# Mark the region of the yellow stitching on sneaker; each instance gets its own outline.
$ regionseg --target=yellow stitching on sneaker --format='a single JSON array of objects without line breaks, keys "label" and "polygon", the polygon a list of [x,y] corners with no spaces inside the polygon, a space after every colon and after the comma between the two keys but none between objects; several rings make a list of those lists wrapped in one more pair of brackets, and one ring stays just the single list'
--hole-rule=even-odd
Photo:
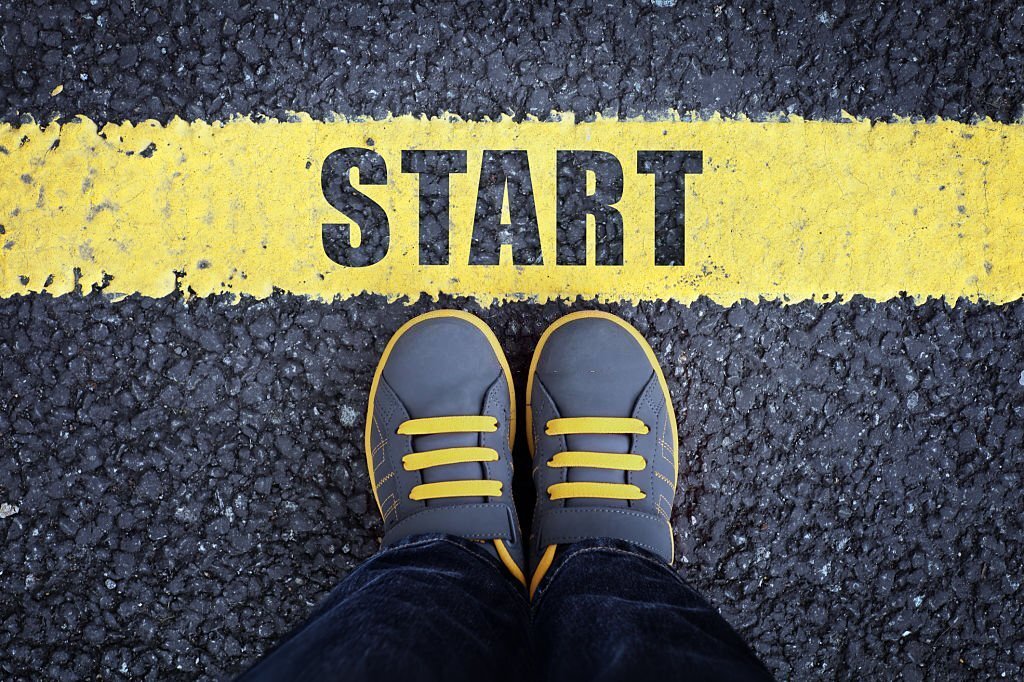
[{"label": "yellow stitching on sneaker", "polygon": [[656,470],[652,472],[660,479],[670,486],[673,486],[673,482],[665,476]]}]

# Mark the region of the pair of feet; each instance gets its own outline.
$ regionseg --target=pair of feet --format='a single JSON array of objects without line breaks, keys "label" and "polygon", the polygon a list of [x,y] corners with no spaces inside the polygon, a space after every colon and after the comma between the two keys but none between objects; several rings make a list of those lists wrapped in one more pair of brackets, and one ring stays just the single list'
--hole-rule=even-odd
[{"label": "pair of feet", "polygon": [[370,393],[364,443],[372,487],[385,524],[384,547],[417,534],[442,533],[482,542],[533,595],[560,546],[587,539],[612,538],[630,542],[671,563],[674,552],[670,517],[678,470],[677,429],[670,396],[656,357],[642,335],[622,319],[602,312],[575,312],[556,321],[544,332],[534,353],[528,375],[525,415],[537,500],[528,552],[521,532],[512,496],[512,448],[516,431],[516,403],[509,365],[493,332],[479,319],[461,311],[443,310],[418,316],[401,327],[390,340],[377,367]]}]

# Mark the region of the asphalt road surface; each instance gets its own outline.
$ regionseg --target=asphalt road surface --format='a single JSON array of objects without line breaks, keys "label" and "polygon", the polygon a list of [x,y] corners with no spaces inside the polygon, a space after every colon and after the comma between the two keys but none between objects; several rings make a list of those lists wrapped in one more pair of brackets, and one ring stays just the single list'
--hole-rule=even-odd
[{"label": "asphalt road surface", "polygon": [[[173,296],[112,301],[101,290],[58,297],[38,294],[0,299],[0,678],[9,679],[225,678],[245,667],[297,623],[350,569],[375,551],[380,528],[361,449],[363,413],[372,369],[389,335],[408,317],[439,305],[466,307],[490,323],[508,352],[518,382],[542,328],[569,309],[596,307],[590,301],[480,305],[464,300],[390,302],[370,294],[326,304],[281,292],[265,300]],[[673,515],[680,571],[720,608],[780,679],[1022,679],[1024,663],[1024,304],[855,299],[822,304],[649,302],[600,306],[623,315],[648,337],[666,369],[681,424],[681,481]],[[781,113],[836,120],[844,110],[858,116],[1017,120],[1024,114],[1024,8],[1018,3],[698,3],[678,2],[545,3],[508,9],[476,3],[396,3],[306,8],[307,3],[78,0],[53,4],[6,0],[0,3],[0,117],[11,123],[86,115],[98,122],[270,116],[301,110],[315,116],[455,113],[469,119],[566,111],[655,117],[669,109],[760,118]],[[520,508],[531,491],[519,485]]]}]

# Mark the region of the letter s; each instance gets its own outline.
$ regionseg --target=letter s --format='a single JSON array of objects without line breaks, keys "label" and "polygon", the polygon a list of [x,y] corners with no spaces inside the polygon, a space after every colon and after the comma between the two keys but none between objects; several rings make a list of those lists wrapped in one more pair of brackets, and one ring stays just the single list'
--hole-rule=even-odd
[{"label": "letter s", "polygon": [[353,187],[349,175],[352,168],[358,168],[358,185],[385,185],[388,179],[386,164],[383,158],[373,150],[361,148],[344,148],[332,152],[325,160],[322,167],[321,182],[323,195],[331,206],[344,214],[358,226],[361,238],[358,248],[352,245],[350,223],[322,223],[322,241],[326,255],[333,261],[343,266],[360,267],[371,265],[383,259],[389,250],[390,233],[388,216],[379,204]]}]

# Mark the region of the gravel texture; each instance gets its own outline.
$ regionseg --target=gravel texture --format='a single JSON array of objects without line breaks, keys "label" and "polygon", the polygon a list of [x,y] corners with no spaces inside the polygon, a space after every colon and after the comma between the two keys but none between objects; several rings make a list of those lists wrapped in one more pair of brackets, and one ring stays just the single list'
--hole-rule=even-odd
[{"label": "gravel texture", "polygon": [[336,113],[380,117],[389,113],[544,116],[552,110],[637,116],[671,110],[755,115],[771,111],[834,119],[843,110],[866,117],[937,115],[966,121],[977,115],[1012,121],[1024,114],[1024,7],[1017,1],[962,2],[694,2],[617,0],[589,3],[398,2],[364,3],[162,0],[70,0],[52,3],[4,0],[0,98],[7,121],[26,113],[45,120],[58,115],[86,114],[98,121],[183,118],[224,118],[237,114],[285,115],[300,110],[319,118]]},{"label": "gravel texture", "polygon": [[[479,306],[463,299],[389,303],[372,295],[326,304],[280,293],[267,300],[109,298],[96,292],[54,298],[39,294],[0,302],[0,679],[225,678],[242,668],[297,623],[336,582],[376,548],[380,527],[363,463],[360,432],[371,371],[390,333],[412,315],[440,305],[466,307],[488,320],[504,343],[520,385],[534,343],[548,322],[588,302]],[[1003,305],[895,300],[878,304],[858,298],[824,305],[771,303],[612,306],[649,337],[665,366],[680,415],[683,463],[675,517],[680,568],[737,626],[780,679],[967,679],[1024,677],[1024,517],[1024,301]],[[835,119],[841,111],[878,118],[902,115],[1013,120],[1022,115],[1024,12],[1019,3],[788,3],[564,3],[496,8],[474,3],[365,4],[124,2],[81,0],[59,3],[0,0],[0,117],[8,121],[85,114],[98,121],[272,115],[298,109],[316,116],[454,112],[468,118],[567,110],[581,114],[656,115],[667,108],[764,116],[778,112]],[[519,485],[520,509],[528,510],[529,486]]]},{"label": "gravel texture", "polygon": [[[371,296],[325,305],[286,295],[231,304],[221,299],[131,298],[116,303],[97,295],[14,297],[0,302],[0,433],[0,489],[5,506],[0,643],[5,677],[165,676],[172,671],[222,678],[287,632],[354,565],[375,551],[380,530],[361,450],[361,423],[373,367],[389,335],[408,317],[438,305],[427,300],[410,307]],[[1021,607],[1024,409],[1024,301],[1005,307],[897,300],[880,305],[857,299],[849,303],[719,307],[713,303],[613,306],[651,340],[667,372],[681,422],[682,480],[674,516],[682,571],[737,625],[780,678],[935,678],[1019,677],[1024,654]],[[571,308],[569,304],[508,304],[481,310],[469,301],[444,299],[438,303],[477,311],[496,331],[509,355],[520,392],[531,350],[545,326]]]}]

